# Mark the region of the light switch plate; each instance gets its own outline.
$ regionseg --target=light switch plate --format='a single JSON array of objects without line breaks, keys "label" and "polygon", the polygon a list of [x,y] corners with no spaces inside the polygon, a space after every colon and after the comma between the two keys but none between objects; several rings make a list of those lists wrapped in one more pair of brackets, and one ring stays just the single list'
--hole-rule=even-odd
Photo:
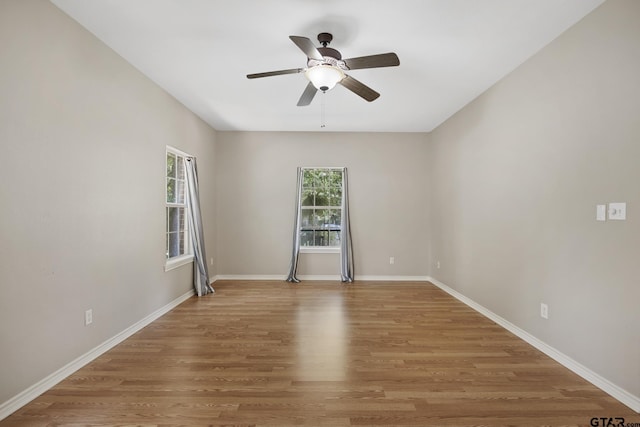
[{"label": "light switch plate", "polygon": [[596,208],[596,220],[599,221],[606,221],[606,217],[607,209],[606,205],[597,205]]},{"label": "light switch plate", "polygon": [[609,220],[626,220],[626,203],[609,203]]}]

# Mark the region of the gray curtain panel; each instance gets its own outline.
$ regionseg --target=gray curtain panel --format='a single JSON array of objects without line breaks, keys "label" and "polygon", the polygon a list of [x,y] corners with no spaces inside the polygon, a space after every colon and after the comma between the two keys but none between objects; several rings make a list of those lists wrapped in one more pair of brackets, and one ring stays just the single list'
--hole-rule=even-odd
[{"label": "gray curtain panel", "polygon": [[303,177],[303,173],[302,168],[298,167],[297,172],[297,190],[295,206],[296,206],[293,231],[293,244],[291,262],[288,276],[286,280],[288,282],[295,283],[299,283],[300,281],[296,276],[297,271],[300,246],[300,228],[301,206],[302,181]]},{"label": "gray curtain panel", "polygon": [[195,290],[198,296],[203,296],[209,293],[213,293],[214,289],[209,284],[209,275],[208,271],[200,206],[197,171],[196,158],[187,158],[185,163],[188,197],[187,196],[188,211],[188,221],[191,240],[193,249],[194,261],[193,265],[194,267],[193,278]]},{"label": "gray curtain panel", "polygon": [[347,168],[343,168],[343,201],[341,221],[341,250],[340,254],[341,268],[341,278],[342,282],[353,282],[354,278],[353,267],[353,255],[351,234],[350,227],[349,207],[348,196],[348,179]]}]

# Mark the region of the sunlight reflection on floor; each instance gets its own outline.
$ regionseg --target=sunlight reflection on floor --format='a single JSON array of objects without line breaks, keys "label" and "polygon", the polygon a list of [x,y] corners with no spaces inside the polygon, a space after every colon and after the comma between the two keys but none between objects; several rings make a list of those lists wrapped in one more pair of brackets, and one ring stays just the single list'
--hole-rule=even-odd
[{"label": "sunlight reflection on floor", "polygon": [[343,296],[338,293],[311,300],[305,300],[298,306],[296,315],[297,339],[297,376],[300,381],[341,381],[346,379],[347,373],[347,336],[348,320],[343,305]]}]

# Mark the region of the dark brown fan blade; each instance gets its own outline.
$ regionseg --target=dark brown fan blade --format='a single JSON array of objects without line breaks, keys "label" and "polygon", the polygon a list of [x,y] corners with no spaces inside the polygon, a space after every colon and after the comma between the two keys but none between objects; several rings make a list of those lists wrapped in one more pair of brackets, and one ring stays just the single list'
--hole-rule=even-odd
[{"label": "dark brown fan blade", "polygon": [[297,36],[289,36],[290,39],[305,53],[308,58],[314,59],[322,61],[324,59],[322,55],[315,46],[311,40],[305,37]]},{"label": "dark brown fan blade", "polygon": [[380,94],[369,87],[365,85],[359,81],[347,75],[346,77],[339,82],[341,85],[358,95],[369,102],[373,101],[378,98]]},{"label": "dark brown fan blade", "polygon": [[248,79],[252,79],[265,77],[281,75],[288,74],[293,74],[302,72],[305,69],[299,68],[295,69],[291,69],[275,71],[261,73],[249,74],[247,76]]},{"label": "dark brown fan blade", "polygon": [[359,69],[374,68],[396,66],[400,64],[398,56],[394,53],[386,53],[382,54],[346,59],[343,60],[350,70]]},{"label": "dark brown fan blade", "polygon": [[302,94],[297,104],[297,106],[307,106],[310,104],[314,97],[317,92],[317,90],[314,85],[310,82],[309,83]]}]

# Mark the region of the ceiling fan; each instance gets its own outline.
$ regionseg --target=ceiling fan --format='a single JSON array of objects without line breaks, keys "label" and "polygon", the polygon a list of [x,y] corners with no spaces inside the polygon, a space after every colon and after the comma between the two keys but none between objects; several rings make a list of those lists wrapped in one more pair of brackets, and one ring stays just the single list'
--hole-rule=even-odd
[{"label": "ceiling fan", "polygon": [[251,74],[246,75],[248,79],[252,79],[287,74],[294,74],[304,72],[309,82],[296,106],[306,106],[310,104],[318,90],[325,92],[339,84],[370,102],[378,98],[380,94],[344,72],[357,69],[386,67],[399,65],[399,57],[394,53],[389,53],[345,59],[338,50],[328,47],[333,38],[331,33],[320,33],[317,37],[322,47],[315,47],[313,43],[309,38],[298,36],[288,36],[307,56],[307,67]]}]

